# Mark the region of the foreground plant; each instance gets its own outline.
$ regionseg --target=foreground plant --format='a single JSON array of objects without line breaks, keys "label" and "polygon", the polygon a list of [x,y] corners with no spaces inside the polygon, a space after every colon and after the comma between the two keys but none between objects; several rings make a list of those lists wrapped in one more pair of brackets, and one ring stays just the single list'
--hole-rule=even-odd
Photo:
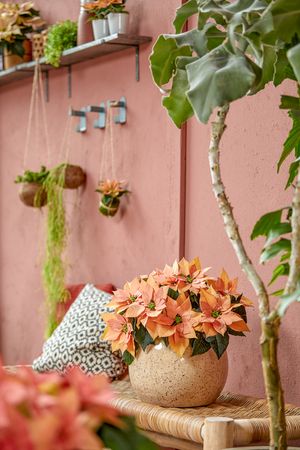
[{"label": "foreground plant", "polygon": [[157,450],[156,446],[145,437],[138,432],[132,418],[121,416],[118,410],[112,406],[114,395],[110,385],[105,375],[101,375],[90,377],[82,373],[79,368],[74,368],[64,375],[52,374],[38,374],[28,368],[21,368],[15,373],[7,373],[0,364],[0,449],[29,450],[75,450],[79,449],[100,450],[105,447],[114,450]]},{"label": "foreground plant", "polygon": [[[288,212],[286,220],[282,221],[283,210],[276,211],[263,217],[254,228],[252,238],[262,235],[267,236],[267,242],[262,254],[262,263],[281,253],[281,263],[273,274],[273,280],[282,275],[288,275],[288,280],[284,288],[279,292],[280,297],[275,307],[271,309],[268,289],[254,267],[246,251],[221,177],[220,162],[220,143],[226,127],[226,119],[231,102],[247,95],[253,95],[262,90],[269,81],[278,86],[286,79],[293,80],[299,93],[300,71],[300,12],[298,0],[188,0],[177,12],[174,24],[176,34],[160,36],[155,44],[151,58],[151,69],[155,83],[166,92],[163,103],[173,121],[178,127],[195,114],[200,121],[207,123],[214,109],[219,106],[216,119],[212,123],[211,141],[208,155],[214,194],[224,221],[225,229],[243,270],[252,284],[259,300],[262,333],[261,344],[264,378],[271,419],[270,449],[285,450],[287,445],[284,397],[280,377],[277,352],[281,320],[290,304],[300,300],[299,282],[300,276],[300,178],[299,174],[300,122],[300,97],[283,96],[281,107],[290,110],[290,115],[293,120],[293,128],[286,142],[279,163],[279,167],[288,155],[294,151],[296,159],[291,165],[288,186],[295,182],[292,205],[285,208]],[[193,16],[197,19],[197,27],[184,33],[182,31],[188,19]],[[290,240],[280,236],[291,233]],[[170,81],[172,86],[170,90],[165,87]]]},{"label": "foreground plant", "polygon": [[99,212],[105,216],[109,216],[113,217],[117,212],[119,208],[120,204],[120,200],[122,196],[131,193],[124,187],[124,183],[116,180],[105,180],[100,182],[98,187],[95,192],[102,194],[101,200],[99,206]]},{"label": "foreground plant", "polygon": [[150,275],[137,278],[130,282],[125,284],[124,288],[115,291],[110,306],[116,309],[114,313],[107,313],[102,316],[108,325],[102,337],[111,341],[113,351],[121,350],[124,359],[127,364],[131,364],[140,347],[144,352],[148,346],[162,341],[181,357],[190,345],[193,355],[203,354],[212,349],[220,360],[229,343],[229,335],[244,336],[244,332],[249,331],[247,324],[246,307],[252,304],[246,297],[236,292],[237,279],[231,280],[223,269],[220,278],[215,280],[207,275],[208,269],[201,270],[200,259],[196,258],[190,262],[184,259],[179,262],[174,262],[173,266],[166,265],[164,270],[155,270]]}]

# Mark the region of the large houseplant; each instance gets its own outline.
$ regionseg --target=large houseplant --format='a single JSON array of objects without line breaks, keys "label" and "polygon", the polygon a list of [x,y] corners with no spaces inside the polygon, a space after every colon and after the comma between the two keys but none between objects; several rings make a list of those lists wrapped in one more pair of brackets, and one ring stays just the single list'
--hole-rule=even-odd
[{"label": "large houseplant", "polygon": [[31,58],[30,52],[31,48],[28,39],[28,34],[44,25],[44,21],[39,17],[39,11],[34,8],[34,3],[30,1],[31,2],[15,3],[8,3],[0,2],[0,46],[4,51],[4,58],[5,68],[8,68],[9,64],[9,56],[15,55],[19,58],[13,60],[11,64],[22,62],[22,58],[27,54],[27,61]]},{"label": "large houseplant", "polygon": [[[158,269],[146,276],[138,277],[114,293],[110,306],[115,307],[115,312],[104,314],[104,320],[108,323],[103,338],[111,340],[113,351],[121,350],[125,361],[128,365],[131,382],[136,392],[143,400],[166,406],[199,406],[211,403],[217,398],[225,384],[227,373],[227,359],[225,352],[228,346],[230,335],[244,336],[244,332],[249,331],[247,324],[246,306],[250,306],[251,302],[237,291],[237,279],[231,280],[223,269],[220,278],[214,279],[207,275],[208,269],[202,269],[199,259],[195,258],[190,262],[184,259],[172,266],[166,265],[162,271]],[[146,374],[148,382],[146,389],[144,381]],[[182,364],[184,359],[188,364]],[[185,380],[189,380],[186,387]],[[194,386],[198,386],[197,393]]]},{"label": "large houseplant", "polygon": [[[270,435],[270,449],[285,450],[287,446],[284,396],[280,378],[277,353],[280,325],[287,308],[291,303],[300,299],[299,285],[300,271],[300,178],[298,174],[299,164],[300,132],[300,97],[283,96],[281,107],[289,110],[293,123],[293,128],[286,142],[279,163],[279,167],[289,154],[295,153],[295,161],[291,164],[288,185],[294,186],[294,196],[286,218],[282,220],[283,210],[268,213],[254,227],[252,238],[262,234],[268,238],[262,256],[264,262],[282,252],[282,262],[273,275],[273,279],[281,275],[288,275],[287,283],[279,293],[278,301],[273,308],[270,304],[270,293],[248,257],[221,177],[220,164],[220,142],[226,127],[226,118],[232,101],[247,95],[254,95],[270,82],[277,86],[285,79],[291,79],[299,90],[300,74],[300,9],[298,0],[188,0],[177,12],[174,24],[176,34],[159,36],[150,59],[154,82],[162,89],[171,81],[171,89],[167,91],[163,103],[172,119],[178,127],[195,114],[200,121],[207,123],[214,109],[219,108],[215,119],[212,124],[211,142],[208,153],[213,189],[224,223],[226,232],[233,246],[241,266],[254,288],[259,300],[262,332],[261,343],[263,370],[271,420]],[[181,33],[188,19],[194,15],[196,19],[197,28]]]}]

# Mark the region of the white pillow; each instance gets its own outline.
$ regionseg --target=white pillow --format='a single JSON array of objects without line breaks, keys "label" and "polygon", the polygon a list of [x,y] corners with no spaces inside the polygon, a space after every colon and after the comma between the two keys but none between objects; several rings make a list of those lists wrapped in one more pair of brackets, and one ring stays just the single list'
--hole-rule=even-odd
[{"label": "white pillow", "polygon": [[121,355],[117,352],[112,353],[110,344],[106,341],[101,340],[101,336],[105,328],[105,324],[101,317],[104,312],[112,312],[113,310],[106,306],[111,299],[111,295],[97,289],[91,284],[87,284],[80,293],[77,298],[73,303],[60,324],[49,339],[44,343],[42,355],[33,361],[33,369],[39,372],[44,372],[53,371],[64,372],[69,368],[75,365],[80,367],[84,373],[97,374],[105,372],[112,381],[122,376],[128,369],[121,359]]}]

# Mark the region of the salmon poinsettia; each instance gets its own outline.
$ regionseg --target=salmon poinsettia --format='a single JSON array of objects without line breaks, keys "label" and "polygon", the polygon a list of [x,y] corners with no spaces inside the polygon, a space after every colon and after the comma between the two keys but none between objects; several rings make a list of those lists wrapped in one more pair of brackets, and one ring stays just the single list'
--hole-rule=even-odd
[{"label": "salmon poinsettia", "polygon": [[125,361],[130,364],[140,349],[145,350],[149,345],[153,345],[161,340],[181,357],[190,345],[194,355],[213,349],[219,359],[228,346],[229,334],[243,336],[249,329],[247,324],[246,307],[253,305],[250,300],[237,292],[237,278],[230,280],[227,272],[223,269],[219,278],[214,278],[208,275],[209,268],[202,269],[199,257],[189,261],[183,258],[180,262],[175,261],[172,266],[166,265],[163,270],[157,269],[151,272],[149,276],[139,276],[114,293],[110,306],[115,307],[115,312],[102,316],[108,325],[102,337],[111,341],[113,350],[121,350]]}]

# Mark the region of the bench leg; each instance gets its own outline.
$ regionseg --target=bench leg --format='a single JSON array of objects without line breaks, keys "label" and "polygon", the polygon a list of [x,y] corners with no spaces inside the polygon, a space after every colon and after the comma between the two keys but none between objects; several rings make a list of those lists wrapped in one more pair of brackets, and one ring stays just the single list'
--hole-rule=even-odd
[{"label": "bench leg", "polygon": [[202,430],[203,444],[203,450],[221,450],[233,447],[234,429],[234,420],[229,418],[221,417],[210,417],[205,419],[204,425]]}]

